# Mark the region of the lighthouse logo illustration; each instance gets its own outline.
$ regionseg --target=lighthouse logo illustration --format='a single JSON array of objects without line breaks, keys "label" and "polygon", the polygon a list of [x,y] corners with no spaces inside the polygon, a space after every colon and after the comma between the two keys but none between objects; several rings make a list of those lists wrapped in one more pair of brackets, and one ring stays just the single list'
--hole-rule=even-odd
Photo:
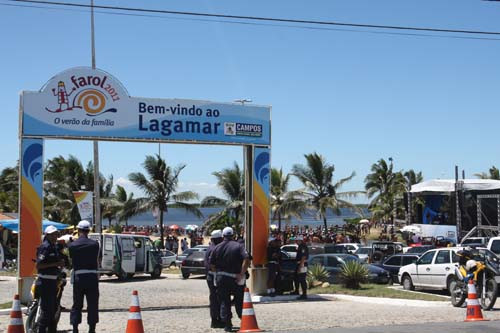
[{"label": "lighthouse logo illustration", "polygon": [[[57,87],[52,89],[53,96],[57,98],[57,107],[53,108],[45,107],[46,111],[53,113],[67,112],[71,111],[73,112],[81,110],[85,111],[87,116],[97,116],[109,112],[117,112],[117,108],[106,108],[108,102],[112,102],[120,99],[114,89],[110,92],[114,93],[112,94],[108,91],[113,88],[103,89],[105,93],[99,89],[106,81],[106,76],[102,79],[96,76],[88,78],[95,78],[100,80],[82,81],[82,77],[79,78],[71,77],[73,87],[68,91],[64,81],[59,81]],[[111,94],[108,98],[107,94]]]}]

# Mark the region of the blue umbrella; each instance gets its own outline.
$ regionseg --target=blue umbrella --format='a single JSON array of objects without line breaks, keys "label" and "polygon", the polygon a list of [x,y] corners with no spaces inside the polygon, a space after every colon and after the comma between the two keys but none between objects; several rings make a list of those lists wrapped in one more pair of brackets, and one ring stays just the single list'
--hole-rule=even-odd
[{"label": "blue umbrella", "polygon": [[[5,228],[11,230],[15,232],[18,232],[19,228],[19,220],[17,219],[14,219],[10,220],[0,220],[0,224]],[[43,220],[42,227],[42,231],[43,229],[44,231],[47,226],[51,225],[55,227],[59,230],[63,230],[69,227],[69,225],[48,220]]]}]

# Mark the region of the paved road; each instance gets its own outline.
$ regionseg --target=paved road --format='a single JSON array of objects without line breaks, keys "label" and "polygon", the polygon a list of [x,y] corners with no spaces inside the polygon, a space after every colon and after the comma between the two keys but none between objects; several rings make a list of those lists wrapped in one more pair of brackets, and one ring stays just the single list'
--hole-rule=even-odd
[{"label": "paved road", "polygon": [[462,323],[464,322],[458,323],[454,322],[448,323],[431,323],[408,325],[377,326],[375,327],[349,328],[337,328],[317,330],[297,331],[293,333],[312,333],[310,332],[319,333],[399,333],[403,332],[420,333],[438,332],[441,333],[496,333],[500,332],[500,321],[482,321],[484,322]]},{"label": "paved road", "polygon": [[[386,328],[391,329],[392,325],[404,325],[396,327],[394,332],[409,332],[416,333],[415,328],[422,327],[420,323],[455,322],[461,329],[466,310],[454,308],[447,302],[434,303],[430,306],[417,306],[409,302],[401,301],[397,304],[386,302],[380,304],[368,303],[361,300],[345,299],[338,298],[331,301],[315,301],[254,304],[257,319],[260,328],[269,331],[307,331],[324,329],[328,332],[369,332],[366,327],[375,325],[375,332],[385,332]],[[139,294],[145,331],[149,333],[178,332],[186,331],[193,332],[221,332],[209,329],[208,292],[205,280],[201,278],[192,278],[184,280],[177,276],[170,275],[154,281],[148,277],[137,277],[127,282],[120,282],[112,278],[104,278],[100,284],[100,322],[98,326],[98,332],[123,332],[126,326],[131,295],[132,290],[138,290]],[[15,280],[0,279],[0,303],[10,301],[16,285]],[[64,293],[62,304],[69,308],[72,304],[72,289],[70,283]],[[69,313],[65,312],[61,318],[59,329],[65,332],[70,330]],[[5,332],[9,317],[0,314],[0,332]],[[500,320],[500,311],[489,311],[484,316],[492,320]],[[235,315],[234,325],[240,325]],[[453,333],[466,332],[458,328]],[[86,328],[82,325],[82,331]]]}]

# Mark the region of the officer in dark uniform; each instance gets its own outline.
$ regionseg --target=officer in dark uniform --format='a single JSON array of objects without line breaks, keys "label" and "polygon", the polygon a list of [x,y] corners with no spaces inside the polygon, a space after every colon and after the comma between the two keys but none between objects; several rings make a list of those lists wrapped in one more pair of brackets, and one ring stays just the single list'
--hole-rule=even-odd
[{"label": "officer in dark uniform", "polygon": [[98,283],[99,277],[97,272],[98,266],[99,244],[94,240],[89,239],[88,236],[90,229],[90,223],[84,220],[79,222],[77,226],[79,238],[73,242],[68,246],[73,265],[73,273],[72,277],[73,283],[73,305],[70,315],[70,322],[73,326],[73,333],[78,333],[78,326],[82,320],[82,312],[84,295],[86,297],[88,318],[87,319],[89,327],[89,333],[95,333],[95,328],[98,321],[98,300],[99,296]]},{"label": "officer in dark uniform", "polygon": [[306,245],[303,240],[303,236],[300,235],[296,237],[296,241],[298,245],[296,258],[297,264],[295,278],[295,289],[296,287],[295,293],[299,295],[299,285],[302,289],[302,295],[299,296],[298,299],[307,299],[307,284],[306,280],[307,268],[307,261],[309,257],[308,249]]},{"label": "officer in dark uniform", "polygon": [[239,295],[238,284],[243,286],[245,279],[245,274],[248,268],[250,262],[248,254],[243,245],[233,240],[234,233],[232,228],[226,226],[223,230],[224,240],[215,247],[210,257],[211,270],[216,272],[216,279],[217,293],[221,302],[220,311],[220,317],[225,325],[224,330],[228,332],[232,331],[231,294],[235,296],[235,305],[239,302],[237,295]]},{"label": "officer in dark uniform", "polygon": [[272,236],[269,239],[267,250],[267,261],[268,261],[267,265],[268,270],[267,289],[267,294],[274,298],[276,293],[275,284],[277,276],[279,270],[279,266],[281,258],[281,252],[279,240]]},{"label": "officer in dark uniform", "polygon": [[37,288],[40,293],[40,307],[42,311],[39,322],[38,333],[56,333],[57,329],[57,324],[54,319],[57,308],[57,282],[60,272],[60,268],[64,266],[64,260],[60,253],[57,244],[58,230],[53,226],[48,226],[45,230],[45,236],[42,244],[38,247],[37,252],[36,266],[38,273],[38,278],[36,282]]},{"label": "officer in dark uniform", "polygon": [[207,283],[210,292],[209,296],[210,308],[211,324],[211,328],[222,328],[226,325],[220,319],[220,303],[218,299],[217,290],[215,283],[215,271],[210,271],[210,257],[213,251],[218,244],[222,242],[223,239],[221,230],[214,230],[211,234],[211,242],[206,252],[205,257],[205,267],[207,271]]}]

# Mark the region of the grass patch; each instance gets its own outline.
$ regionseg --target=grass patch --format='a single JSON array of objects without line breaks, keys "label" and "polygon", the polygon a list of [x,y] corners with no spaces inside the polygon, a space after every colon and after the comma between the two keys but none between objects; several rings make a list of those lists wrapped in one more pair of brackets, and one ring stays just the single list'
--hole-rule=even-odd
[{"label": "grass patch", "polygon": [[170,268],[164,268],[162,271],[163,274],[179,274],[180,276],[181,272],[179,267],[172,267]]},{"label": "grass patch", "polygon": [[0,303],[0,309],[11,309],[12,307],[12,301],[5,303]]},{"label": "grass patch", "polygon": [[0,270],[0,276],[10,276],[15,277],[17,276],[17,272],[16,271],[12,271]]},{"label": "grass patch", "polygon": [[421,300],[430,301],[447,301],[443,297],[397,290],[390,288],[386,285],[370,284],[363,284],[360,289],[356,290],[352,289],[347,289],[340,285],[331,285],[326,288],[313,288],[308,292],[312,294],[341,294],[357,296],[374,297],[379,297],[399,299]]}]

